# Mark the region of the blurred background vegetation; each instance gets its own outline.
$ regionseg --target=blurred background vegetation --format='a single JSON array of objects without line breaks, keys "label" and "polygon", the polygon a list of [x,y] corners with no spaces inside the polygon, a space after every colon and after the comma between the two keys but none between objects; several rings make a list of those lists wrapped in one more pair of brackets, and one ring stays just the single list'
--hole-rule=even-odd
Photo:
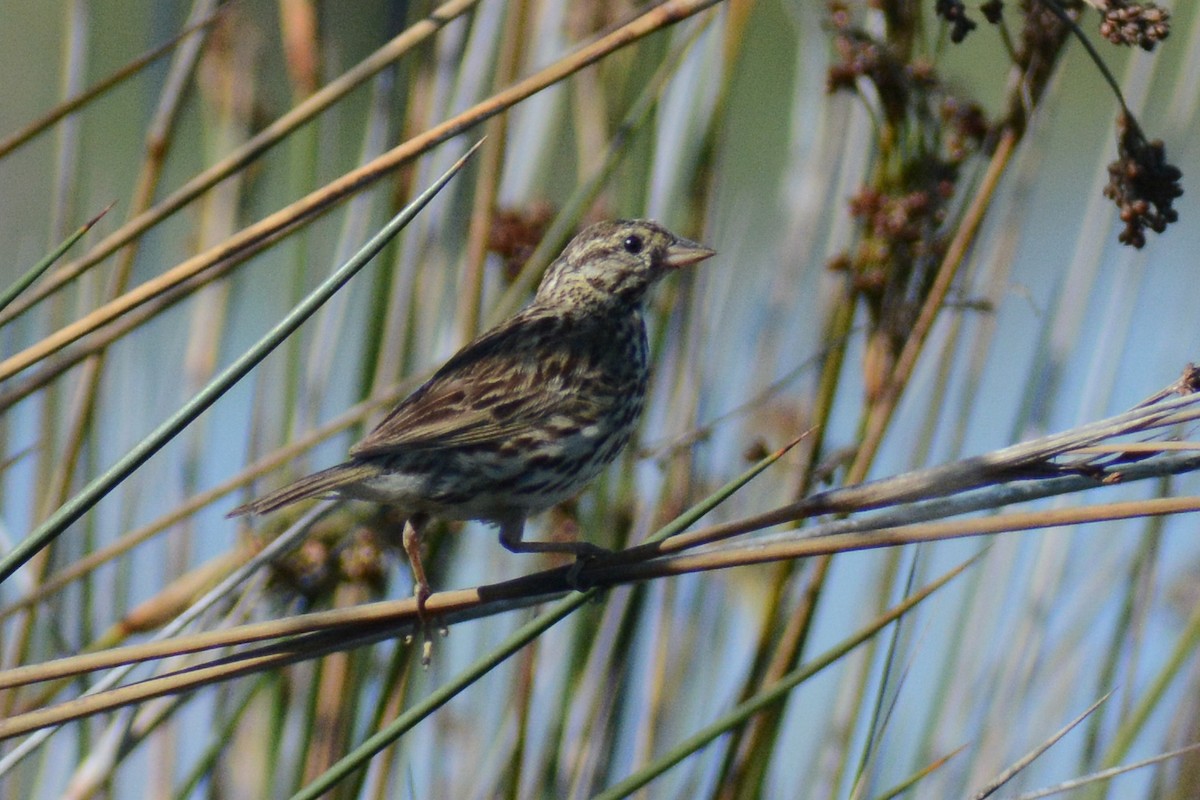
[{"label": "blurred background vegetation", "polygon": [[[524,303],[544,266],[582,224],[608,217],[651,217],[720,251],[717,258],[662,285],[651,306],[655,378],[639,439],[582,497],[534,521],[540,536],[580,536],[610,548],[636,543],[803,433],[803,442],[708,515],[705,522],[738,520],[824,489],[950,461],[1119,412],[1174,381],[1197,353],[1194,174],[1200,143],[1200,14],[1180,3],[1165,41],[1163,14],[1150,3],[740,0],[662,3],[509,0],[179,3],[4,0],[0,15],[0,199],[1,289],[114,202],[71,250],[0,313],[1,547],[10,551],[189,400],[484,133],[488,138],[470,164],[371,265],[256,370],[0,584],[4,669],[145,640],[296,518],[289,512],[248,524],[223,515],[252,493],[337,461],[382,411],[475,334]],[[1183,514],[880,549],[683,575],[612,588],[487,672],[334,784],[333,797],[587,797],[643,791],[642,797],[972,797],[1111,690],[1105,704],[999,790],[1010,798],[1200,742],[1196,520]],[[23,736],[0,743],[0,786],[7,797],[284,797],[323,790],[327,769],[382,726],[429,698],[538,612],[528,608],[452,625],[427,671],[400,636],[72,722],[34,746]],[[395,520],[358,507],[337,510],[201,620],[201,630],[410,596]],[[493,584],[562,562],[506,553],[484,525],[443,525],[428,544],[435,590]],[[1071,789],[1070,797],[1196,797],[1200,765],[1194,753]],[[56,704],[82,693],[90,677],[0,691],[0,719]],[[836,651],[916,590],[979,554],[963,574],[856,648]],[[107,89],[50,120],[44,116],[199,22],[205,23]],[[1186,495],[1195,479],[1102,489],[1107,499]],[[753,714],[724,719],[741,702],[777,688],[785,675],[797,678]],[[192,664],[183,656],[141,668],[128,681]],[[1126,98],[1123,106],[1080,39],[1090,42]]]}]

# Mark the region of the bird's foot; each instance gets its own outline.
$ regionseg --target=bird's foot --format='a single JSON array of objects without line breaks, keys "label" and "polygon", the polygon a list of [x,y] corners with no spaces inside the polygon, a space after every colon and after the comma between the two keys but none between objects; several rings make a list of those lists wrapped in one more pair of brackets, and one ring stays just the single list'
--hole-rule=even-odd
[{"label": "bird's foot", "polygon": [[[433,646],[433,639],[431,630],[435,627],[443,638],[449,635],[448,627],[444,624],[437,624],[431,618],[426,609],[426,602],[431,593],[431,587],[423,581],[414,584],[414,595],[417,602],[417,615],[418,619],[417,628],[422,644],[421,661],[422,667],[427,669],[431,665]],[[405,639],[405,644],[411,644],[416,637],[410,633]]]},{"label": "bird's foot", "polygon": [[584,567],[592,561],[612,554],[612,550],[586,542],[575,542],[572,551],[577,557],[568,570],[566,576],[567,585],[574,591],[585,591],[592,587],[587,581],[582,579],[581,573]]}]

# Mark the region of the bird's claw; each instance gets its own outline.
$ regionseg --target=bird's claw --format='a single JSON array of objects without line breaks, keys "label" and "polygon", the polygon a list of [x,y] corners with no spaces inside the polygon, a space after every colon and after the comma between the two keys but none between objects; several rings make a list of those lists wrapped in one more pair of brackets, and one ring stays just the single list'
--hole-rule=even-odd
[{"label": "bird's claw", "polygon": [[[418,629],[420,633],[422,644],[421,663],[423,668],[428,669],[432,661],[433,639],[430,633],[431,621],[426,609],[426,602],[432,592],[430,586],[423,582],[419,582],[414,585],[414,594],[417,604]],[[449,635],[448,627],[444,624],[438,624],[437,629],[443,639]],[[405,639],[406,644],[411,644],[414,638],[411,633]]]},{"label": "bird's claw", "polygon": [[579,542],[576,546],[575,554],[576,558],[568,569],[566,576],[566,583],[572,590],[582,592],[592,587],[589,583],[581,579],[581,573],[583,569],[589,562],[612,554],[611,550],[586,542]]}]

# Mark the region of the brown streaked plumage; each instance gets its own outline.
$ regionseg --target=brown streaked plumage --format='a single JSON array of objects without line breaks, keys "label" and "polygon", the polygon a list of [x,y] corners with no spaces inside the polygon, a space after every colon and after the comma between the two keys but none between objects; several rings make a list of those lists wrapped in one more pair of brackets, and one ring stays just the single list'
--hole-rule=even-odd
[{"label": "brown streaked plumage", "polygon": [[579,234],[549,267],[531,304],[457,352],[424,384],[392,410],[378,427],[350,450],[351,460],[304,478],[233,510],[229,516],[266,513],[308,497],[327,496],[361,499],[395,506],[409,516],[402,538],[413,569],[420,608],[430,591],[420,560],[420,532],[430,517],[485,520],[500,525],[500,543],[513,552],[594,552],[597,548],[584,542],[522,542],[525,519],[578,493],[628,443],[642,409],[648,375],[647,344],[642,313],[647,290],[670,271],[712,257],[713,250],[675,235],[650,220],[596,223]]}]

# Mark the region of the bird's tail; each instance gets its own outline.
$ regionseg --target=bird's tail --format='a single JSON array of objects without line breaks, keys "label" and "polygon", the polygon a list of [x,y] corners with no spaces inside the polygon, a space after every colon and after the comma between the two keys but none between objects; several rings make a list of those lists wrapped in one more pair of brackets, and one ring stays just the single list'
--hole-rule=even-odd
[{"label": "bird's tail", "polygon": [[264,496],[258,498],[235,508],[227,514],[228,518],[251,514],[266,514],[293,503],[307,498],[325,496],[336,493],[338,489],[359,482],[378,473],[378,466],[351,461],[321,471],[300,479]]}]

